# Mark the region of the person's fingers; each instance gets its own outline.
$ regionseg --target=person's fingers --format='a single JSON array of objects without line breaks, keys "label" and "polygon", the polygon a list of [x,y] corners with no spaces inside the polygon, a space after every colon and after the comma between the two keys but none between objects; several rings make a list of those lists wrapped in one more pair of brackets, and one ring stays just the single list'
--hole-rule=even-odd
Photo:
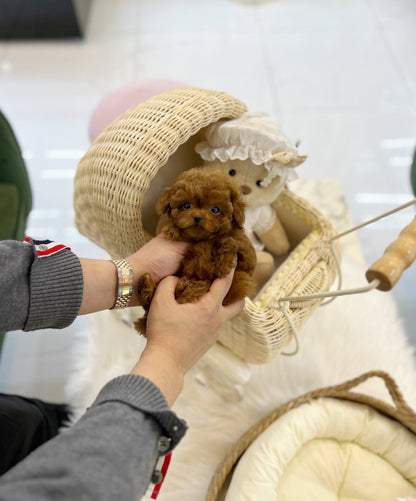
[{"label": "person's fingers", "polygon": [[217,303],[221,304],[228,292],[231,286],[234,274],[235,268],[233,268],[229,274],[224,277],[215,279],[211,286],[209,291],[206,296]]},{"label": "person's fingers", "polygon": [[242,299],[234,302],[224,307],[223,308],[222,312],[224,321],[230,320],[232,318],[242,311],[244,307],[245,303],[245,299],[244,298]]},{"label": "person's fingers", "polygon": [[172,242],[172,239],[168,237],[167,233],[165,231],[161,231],[158,235],[156,235],[155,239],[168,241],[171,242]]},{"label": "person's fingers", "polygon": [[155,293],[162,301],[171,300],[175,300],[175,289],[178,281],[178,277],[174,276],[167,276],[159,282]]}]

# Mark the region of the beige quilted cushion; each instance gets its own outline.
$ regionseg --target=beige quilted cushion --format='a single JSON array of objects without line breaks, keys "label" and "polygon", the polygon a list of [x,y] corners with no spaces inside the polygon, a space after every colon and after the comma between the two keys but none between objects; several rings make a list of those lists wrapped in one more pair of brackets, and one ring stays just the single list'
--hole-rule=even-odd
[{"label": "beige quilted cushion", "polygon": [[346,501],[394,501],[399,497],[416,496],[416,436],[397,422],[364,405],[336,399],[322,398],[310,402],[286,413],[265,430],[251,445],[240,460],[233,475],[226,497],[226,501],[275,501],[301,501],[308,500],[331,501],[339,500]]}]

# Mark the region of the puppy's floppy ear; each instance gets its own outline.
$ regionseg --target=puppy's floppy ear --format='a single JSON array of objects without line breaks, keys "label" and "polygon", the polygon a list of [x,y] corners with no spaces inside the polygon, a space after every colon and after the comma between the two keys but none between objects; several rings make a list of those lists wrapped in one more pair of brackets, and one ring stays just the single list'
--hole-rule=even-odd
[{"label": "puppy's floppy ear", "polygon": [[233,207],[233,220],[238,228],[242,229],[244,224],[245,218],[245,211],[246,205],[242,198],[242,194],[239,190],[232,187],[230,191],[231,202]]},{"label": "puppy's floppy ear", "polygon": [[165,189],[162,195],[158,201],[156,207],[158,213],[160,214],[164,214],[170,212],[171,209],[170,202],[172,194],[172,188],[168,188],[166,189]]}]

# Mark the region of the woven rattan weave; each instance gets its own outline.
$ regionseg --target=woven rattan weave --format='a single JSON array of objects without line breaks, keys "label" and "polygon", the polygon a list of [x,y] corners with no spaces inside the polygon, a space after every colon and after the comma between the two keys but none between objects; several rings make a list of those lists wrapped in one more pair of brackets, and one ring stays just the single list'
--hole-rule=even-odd
[{"label": "woven rattan weave", "polygon": [[80,232],[105,249],[114,257],[123,257],[132,253],[146,243],[150,236],[143,228],[141,214],[143,200],[151,182],[161,167],[167,164],[171,156],[183,144],[203,128],[222,118],[234,118],[247,110],[243,103],[225,93],[193,88],[182,88],[166,92],[152,98],[130,109],[113,122],[92,144],[80,162],[76,173],[74,192],[75,223]]},{"label": "woven rattan weave", "polygon": [[279,305],[278,299],[289,296],[299,297],[311,293],[327,291],[335,278],[336,270],[333,251],[326,241],[336,234],[333,226],[315,209],[307,202],[286,189],[279,197],[274,205],[290,239],[292,250],[287,259],[276,269],[275,273],[253,300],[247,298],[244,311],[230,322],[226,323],[221,330],[220,341],[238,356],[247,362],[256,364],[268,362],[276,357],[287,346],[294,334],[292,324],[299,330],[322,300],[299,302],[288,305],[286,312]]}]

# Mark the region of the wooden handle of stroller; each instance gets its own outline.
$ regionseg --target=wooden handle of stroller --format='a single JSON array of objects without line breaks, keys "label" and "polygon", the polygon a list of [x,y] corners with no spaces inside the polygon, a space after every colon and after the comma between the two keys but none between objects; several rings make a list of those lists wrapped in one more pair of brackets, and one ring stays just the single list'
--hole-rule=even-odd
[{"label": "wooden handle of stroller", "polygon": [[371,282],[375,279],[380,280],[380,284],[377,288],[383,291],[391,290],[400,278],[404,270],[408,268],[413,263],[416,258],[416,216],[412,222],[401,231],[397,239],[387,247],[382,257],[371,266],[366,273],[367,281]]}]

